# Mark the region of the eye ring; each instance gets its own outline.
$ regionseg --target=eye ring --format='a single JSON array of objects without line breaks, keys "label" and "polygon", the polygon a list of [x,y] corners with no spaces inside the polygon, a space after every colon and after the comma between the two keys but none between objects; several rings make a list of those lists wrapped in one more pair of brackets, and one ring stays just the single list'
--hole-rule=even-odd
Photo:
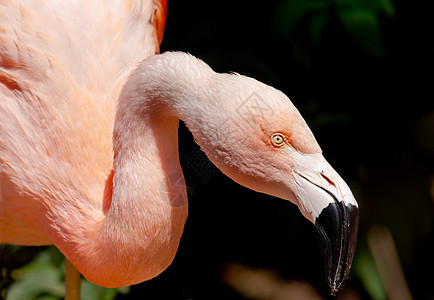
[{"label": "eye ring", "polygon": [[284,145],[286,140],[284,135],[280,133],[274,133],[271,137],[271,141],[274,146],[279,147],[283,146]]}]

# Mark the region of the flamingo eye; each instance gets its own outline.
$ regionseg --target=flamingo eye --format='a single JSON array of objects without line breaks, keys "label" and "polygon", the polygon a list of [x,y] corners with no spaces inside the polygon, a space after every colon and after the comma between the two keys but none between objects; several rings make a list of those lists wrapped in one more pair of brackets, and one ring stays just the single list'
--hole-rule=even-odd
[{"label": "flamingo eye", "polygon": [[283,134],[279,133],[276,133],[271,136],[271,141],[274,146],[279,147],[285,144],[285,138]]}]

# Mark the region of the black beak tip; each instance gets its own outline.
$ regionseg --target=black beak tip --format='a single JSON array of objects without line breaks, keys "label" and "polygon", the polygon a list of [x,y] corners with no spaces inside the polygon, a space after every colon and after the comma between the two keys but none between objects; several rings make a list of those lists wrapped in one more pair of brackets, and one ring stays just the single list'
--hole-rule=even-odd
[{"label": "black beak tip", "polygon": [[350,204],[346,204],[341,201],[336,201],[327,205],[316,219],[315,222],[317,229],[325,266],[326,278],[332,295],[336,295],[339,290],[347,278],[349,273],[353,258],[357,240],[358,220],[359,219],[357,206]]},{"label": "black beak tip", "polygon": [[331,294],[332,296],[336,296],[336,295],[339,290],[339,288],[331,287],[330,288]]},{"label": "black beak tip", "polygon": [[343,279],[339,281],[333,281],[333,279],[331,278],[327,278],[327,282],[330,290],[330,292],[332,296],[336,296],[336,295],[341,288],[343,284],[345,281],[345,279]]}]

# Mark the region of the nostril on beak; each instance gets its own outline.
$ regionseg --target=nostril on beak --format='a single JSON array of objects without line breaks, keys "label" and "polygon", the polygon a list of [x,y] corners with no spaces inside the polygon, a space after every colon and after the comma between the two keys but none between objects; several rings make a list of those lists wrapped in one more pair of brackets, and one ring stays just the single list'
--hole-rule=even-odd
[{"label": "nostril on beak", "polygon": [[320,173],[323,178],[331,185],[335,187],[336,187],[333,181],[324,174],[324,171],[323,171]]}]

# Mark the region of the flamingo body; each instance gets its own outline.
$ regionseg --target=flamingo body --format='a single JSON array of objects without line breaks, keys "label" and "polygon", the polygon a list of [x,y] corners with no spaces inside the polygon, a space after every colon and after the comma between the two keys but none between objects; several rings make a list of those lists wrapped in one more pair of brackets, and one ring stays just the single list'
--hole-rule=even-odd
[{"label": "flamingo body", "polygon": [[[251,78],[236,74],[218,74],[199,59],[184,53],[170,52],[158,55],[165,17],[166,1],[24,1],[3,1],[0,10],[0,163],[0,242],[24,245],[41,245],[54,244],[87,279],[101,286],[112,287],[130,285],[152,278],[164,270],[174,258],[188,213],[186,189],[178,156],[178,123],[183,120],[211,161],[233,180],[251,189],[286,199],[298,205],[303,215],[316,225],[324,242],[327,276],[330,287],[335,293],[347,276],[354,251],[357,222],[357,204],[348,186],[325,160],[320,148],[305,121],[291,102],[283,93]],[[260,107],[261,113],[251,113]]]}]

